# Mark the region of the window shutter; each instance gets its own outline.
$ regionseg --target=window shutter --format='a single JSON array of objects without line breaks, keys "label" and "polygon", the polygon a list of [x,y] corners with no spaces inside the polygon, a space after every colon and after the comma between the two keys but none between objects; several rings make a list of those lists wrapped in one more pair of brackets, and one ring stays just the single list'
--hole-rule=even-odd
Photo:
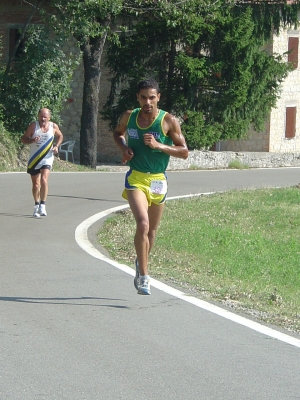
[{"label": "window shutter", "polygon": [[288,42],[288,52],[289,50],[288,58],[288,62],[291,63],[292,63],[294,69],[298,68],[298,56],[299,38],[297,37],[289,37]]},{"label": "window shutter", "polygon": [[286,107],[286,128],[285,137],[287,138],[291,138],[295,137],[296,131],[296,107]]}]

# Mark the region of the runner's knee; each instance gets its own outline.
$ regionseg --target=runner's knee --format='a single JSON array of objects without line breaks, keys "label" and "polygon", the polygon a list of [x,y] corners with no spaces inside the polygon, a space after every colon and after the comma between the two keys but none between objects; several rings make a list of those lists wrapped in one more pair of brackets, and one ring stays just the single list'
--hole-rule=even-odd
[{"label": "runner's knee", "polygon": [[44,176],[42,176],[41,179],[41,184],[42,186],[46,186],[48,183],[48,178]]},{"label": "runner's knee", "polygon": [[156,234],[156,229],[152,229],[151,231],[150,229],[148,233],[149,241],[154,241]]},{"label": "runner's knee", "polygon": [[147,220],[143,219],[142,219],[138,221],[137,222],[137,232],[141,235],[148,235],[149,229],[149,222]]}]

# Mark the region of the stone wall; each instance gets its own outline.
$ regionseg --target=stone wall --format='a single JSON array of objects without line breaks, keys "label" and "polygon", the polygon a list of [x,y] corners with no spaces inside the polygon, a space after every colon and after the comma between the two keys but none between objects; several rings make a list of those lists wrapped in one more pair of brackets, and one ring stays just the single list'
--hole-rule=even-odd
[{"label": "stone wall", "polygon": [[[74,72],[73,77],[71,84],[71,91],[68,98],[66,99],[66,103],[64,108],[60,114],[62,121],[60,128],[64,136],[64,141],[75,140],[74,153],[74,157],[75,161],[79,161],[80,153],[80,130],[81,122],[82,104],[83,82],[83,68],[81,63]],[[65,44],[65,50],[66,54],[75,54],[79,52],[79,50],[75,40],[71,39]]]},{"label": "stone wall", "polygon": [[262,132],[257,132],[252,129],[251,128],[245,138],[239,140],[235,140],[219,141],[217,148],[219,151],[234,151],[238,152],[243,151],[252,151],[259,152],[257,151],[267,152],[269,149],[270,134],[269,136],[270,129],[270,125],[269,121],[265,124],[265,128]]},{"label": "stone wall", "polygon": [[239,161],[241,164],[250,168],[261,168],[284,167],[300,167],[300,153],[281,153],[259,152],[235,152],[227,151],[223,152],[213,151],[190,151],[188,159],[184,160],[172,157],[170,159],[168,170],[208,169],[217,169],[228,168],[231,162]]},{"label": "stone wall", "polygon": [[[72,90],[67,101],[65,110],[61,114],[63,121],[61,128],[64,135],[64,140],[75,139],[76,143],[74,149],[74,157],[78,162],[80,155],[80,134],[82,107],[82,99],[84,79],[84,74],[83,63],[81,63],[74,73],[71,85]],[[97,157],[98,163],[109,162],[116,162],[119,158],[119,152],[114,143],[112,132],[109,130],[108,123],[102,120],[100,113],[105,103],[110,91],[109,71],[105,64],[105,50],[104,50],[100,66],[101,70],[100,89],[99,93],[98,126]],[[74,40],[70,40],[65,47],[66,55],[70,52],[79,52],[78,47]]]}]

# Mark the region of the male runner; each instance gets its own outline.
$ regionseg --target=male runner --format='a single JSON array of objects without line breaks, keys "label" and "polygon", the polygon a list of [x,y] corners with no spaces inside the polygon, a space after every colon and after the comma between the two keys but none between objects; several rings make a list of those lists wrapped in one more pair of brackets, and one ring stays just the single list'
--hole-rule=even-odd
[{"label": "male runner", "polygon": [[[32,182],[32,192],[35,204],[33,215],[34,217],[47,216],[46,207],[45,205],[48,193],[48,179],[54,158],[54,154],[58,154],[58,149],[63,140],[63,135],[56,123],[50,122],[51,114],[50,110],[46,108],[41,108],[38,114],[38,120],[29,125],[21,139],[22,143],[26,144],[30,144],[30,152],[27,172],[30,174]],[[56,143],[54,144],[54,138],[56,138]]]},{"label": "male runner", "polygon": [[[120,121],[114,132],[114,139],[122,154],[122,163],[129,163],[130,169],[125,176],[125,188],[122,195],[128,201],[136,222],[136,230],[134,241],[137,256],[136,263],[136,275],[134,279],[134,284],[138,294],[150,295],[150,279],[148,273],[148,256],[154,243],[156,233],[163,213],[167,192],[167,184],[166,171],[170,156],[186,159],[188,155],[188,149],[178,121],[174,116],[158,108],[158,103],[160,99],[160,90],[157,82],[150,79],[139,82],[137,89],[137,100],[140,107],[133,110],[128,110],[121,116]],[[126,135],[129,139],[126,145]]]}]

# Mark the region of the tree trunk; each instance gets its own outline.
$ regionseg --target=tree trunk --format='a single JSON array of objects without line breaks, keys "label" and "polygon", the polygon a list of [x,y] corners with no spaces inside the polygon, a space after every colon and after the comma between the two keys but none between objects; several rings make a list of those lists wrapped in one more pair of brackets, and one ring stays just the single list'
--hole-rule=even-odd
[{"label": "tree trunk", "polygon": [[97,161],[97,125],[99,100],[100,80],[101,73],[100,64],[102,54],[107,34],[103,34],[103,37],[93,38],[81,45],[81,49],[83,53],[84,73],[83,101],[82,108],[80,139],[80,164],[96,169]]}]

